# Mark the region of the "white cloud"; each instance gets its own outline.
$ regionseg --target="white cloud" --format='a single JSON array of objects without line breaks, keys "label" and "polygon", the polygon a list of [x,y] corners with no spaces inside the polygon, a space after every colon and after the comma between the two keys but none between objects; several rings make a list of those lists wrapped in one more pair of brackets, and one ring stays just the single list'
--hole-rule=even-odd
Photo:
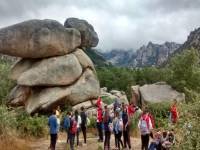
[{"label": "white cloud", "polygon": [[57,20],[63,24],[66,18],[71,17],[78,17],[86,20],[93,25],[99,36],[100,41],[98,47],[104,50],[108,50],[114,48],[135,49],[151,41],[157,43],[162,43],[166,41],[174,41],[182,44],[186,39],[189,32],[200,26],[200,0],[177,0],[176,2],[172,0],[121,0],[73,0],[34,0],[0,0],[0,19],[1,17],[0,27],[9,25],[30,19],[52,19]]}]

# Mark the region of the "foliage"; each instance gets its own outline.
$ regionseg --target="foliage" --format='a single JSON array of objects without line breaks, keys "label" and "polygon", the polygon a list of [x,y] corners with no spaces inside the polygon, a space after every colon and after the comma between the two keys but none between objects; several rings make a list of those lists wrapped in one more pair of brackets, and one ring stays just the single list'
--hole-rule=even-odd
[{"label": "foliage", "polygon": [[200,149],[200,128],[199,123],[200,125],[200,101],[199,98],[196,102],[188,104],[182,104],[180,107],[181,110],[179,123],[176,128],[177,128],[177,134],[179,134],[179,141],[175,147],[175,149],[191,150],[195,150]]},{"label": "foliage", "polygon": [[5,135],[9,134],[10,131],[13,132],[9,129],[15,129],[16,125],[17,125],[17,121],[15,117],[14,113],[13,113],[9,111],[8,111],[7,107],[3,105],[0,105],[0,135]]},{"label": "foliage", "polygon": [[18,121],[17,129],[21,134],[23,136],[30,136],[41,137],[45,135],[47,135],[48,131],[47,126],[47,122],[48,118],[44,116],[31,116],[28,114],[24,112],[21,112],[17,114],[17,123]]},{"label": "foliage", "polygon": [[102,99],[103,103],[104,103],[108,105],[112,104],[114,101],[114,100],[107,96],[102,96]]},{"label": "foliage", "polygon": [[94,117],[90,117],[92,118],[88,118],[90,119],[90,123],[88,127],[89,128],[96,128],[96,118]]},{"label": "foliage", "polygon": [[170,62],[169,67],[171,70],[171,74],[172,72],[171,78],[168,79],[168,82],[174,87],[180,91],[185,92],[185,88],[190,89],[188,90],[200,91],[200,72],[199,59],[199,55],[197,50],[193,49],[189,50],[184,51],[182,54],[179,54],[172,58]]},{"label": "foliage", "polygon": [[9,80],[8,76],[11,64],[7,62],[3,61],[0,61],[0,86],[1,84],[0,89],[0,104],[5,104],[5,101],[6,97],[13,86],[13,82],[10,80]]},{"label": "foliage", "polygon": [[167,127],[169,121],[168,118],[169,120],[169,115],[170,103],[165,102],[167,103],[162,102],[164,103],[160,103],[148,104],[147,107],[150,112],[154,117],[155,121],[155,124],[156,128],[160,128],[160,127],[164,128],[168,128]]}]

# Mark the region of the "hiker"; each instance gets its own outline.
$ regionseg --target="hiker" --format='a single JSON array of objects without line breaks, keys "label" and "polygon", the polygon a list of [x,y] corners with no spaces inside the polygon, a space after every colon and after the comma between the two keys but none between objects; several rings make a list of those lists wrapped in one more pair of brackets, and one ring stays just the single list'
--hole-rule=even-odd
[{"label": "hiker", "polygon": [[162,146],[162,150],[169,150],[175,142],[175,137],[173,129],[169,132],[165,132],[167,133],[166,137],[163,141]]},{"label": "hiker", "polygon": [[86,127],[88,122],[87,121],[88,119],[86,114],[85,111],[84,107],[82,105],[81,110],[81,115],[80,113],[81,119],[81,129],[83,134],[84,140],[84,144],[86,144]]},{"label": "hiker", "polygon": [[119,98],[120,97],[116,97],[113,104],[114,113],[116,110],[116,109],[120,107]]},{"label": "hiker", "polygon": [[116,109],[114,121],[113,119],[113,130],[115,137],[115,145],[116,149],[119,149],[120,150],[120,143],[122,147],[123,149],[123,143],[121,139],[123,128],[123,122],[121,117],[119,113],[121,112],[117,110],[119,109]]},{"label": "hiker", "polygon": [[69,135],[70,146],[70,150],[74,150],[74,143],[75,137],[77,130],[77,123],[75,119],[75,116],[72,114],[70,122],[69,134],[70,136]]},{"label": "hiker", "polygon": [[161,132],[162,131],[157,130],[159,131],[156,131],[153,135],[153,139],[148,149],[149,150],[161,150],[161,145],[164,138]]},{"label": "hiker", "polygon": [[75,120],[77,124],[76,139],[77,137],[77,146],[79,146],[79,135],[81,123],[82,121],[80,116],[78,110],[75,110]]},{"label": "hiker", "polygon": [[128,106],[128,116],[131,117],[134,115],[134,114],[139,108],[135,105],[134,104],[132,101]]},{"label": "hiker", "polygon": [[69,141],[70,132],[69,134],[70,123],[71,117],[71,112],[67,112],[67,114],[65,118],[64,119],[64,128],[67,134],[67,139],[66,143],[70,142]]},{"label": "hiker", "polygon": [[141,134],[142,147],[140,148],[143,150],[148,150],[149,141],[149,137],[152,129],[153,129],[151,119],[149,116],[149,114],[147,108],[145,108],[139,120],[138,126]]},{"label": "hiker", "polygon": [[175,123],[177,122],[178,118],[177,104],[177,100],[175,98],[173,102],[173,103],[170,109],[170,114],[169,119],[170,117],[170,123],[176,124]]},{"label": "hiker", "polygon": [[105,133],[104,146],[104,150],[110,150],[110,139],[111,133],[113,130],[112,125],[112,121],[109,113],[110,113],[108,108],[107,107],[106,105],[104,108],[104,111],[105,109],[103,118],[104,128]]},{"label": "hiker", "polygon": [[60,128],[61,115],[61,111],[60,106],[57,106],[56,112],[57,120],[59,126]]},{"label": "hiker", "polygon": [[124,148],[127,148],[127,144],[129,149],[131,149],[130,134],[130,130],[129,119],[127,109],[127,108],[123,103],[122,107],[123,109],[122,113],[123,127],[123,136]]},{"label": "hiker", "polygon": [[103,142],[103,117],[102,102],[101,97],[98,97],[97,104],[96,102],[97,108],[97,120],[96,120],[98,132],[99,139],[98,140],[99,142]]},{"label": "hiker", "polygon": [[56,114],[56,110],[54,109],[51,116],[50,116],[48,120],[48,124],[50,129],[50,137],[51,135],[50,142],[50,148],[51,150],[55,150],[57,138],[58,130],[59,125],[58,124]]}]

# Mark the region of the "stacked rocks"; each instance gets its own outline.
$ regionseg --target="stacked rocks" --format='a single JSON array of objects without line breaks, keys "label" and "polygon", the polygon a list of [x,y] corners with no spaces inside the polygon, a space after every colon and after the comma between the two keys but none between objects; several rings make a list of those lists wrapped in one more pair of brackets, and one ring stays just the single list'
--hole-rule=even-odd
[{"label": "stacked rocks", "polygon": [[9,96],[8,104],[14,106],[25,106],[25,108],[28,113],[32,113],[40,111],[47,111],[59,105],[63,105],[67,104],[74,105],[95,99],[100,94],[100,88],[95,69],[93,64],[89,57],[85,54],[84,49],[86,47],[95,47],[98,43],[98,37],[92,26],[86,21],[75,18],[66,19],[65,26],[53,20],[31,20],[0,29],[0,53],[22,58],[12,68],[9,77],[18,84],[14,87]]}]

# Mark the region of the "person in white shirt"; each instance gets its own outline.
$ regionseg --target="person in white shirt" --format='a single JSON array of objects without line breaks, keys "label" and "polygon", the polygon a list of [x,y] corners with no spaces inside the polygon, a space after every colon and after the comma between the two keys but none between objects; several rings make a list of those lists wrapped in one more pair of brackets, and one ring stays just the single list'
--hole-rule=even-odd
[{"label": "person in white shirt", "polygon": [[79,110],[75,110],[75,119],[77,123],[77,130],[76,134],[77,140],[77,146],[79,146],[79,134],[82,120],[81,122],[81,118],[78,111]]},{"label": "person in white shirt", "polygon": [[152,128],[153,130],[151,118],[150,119],[149,114],[146,108],[145,109],[142,114],[139,121],[138,126],[141,134],[142,148],[140,149],[144,150],[148,150],[149,140],[149,138]]}]

